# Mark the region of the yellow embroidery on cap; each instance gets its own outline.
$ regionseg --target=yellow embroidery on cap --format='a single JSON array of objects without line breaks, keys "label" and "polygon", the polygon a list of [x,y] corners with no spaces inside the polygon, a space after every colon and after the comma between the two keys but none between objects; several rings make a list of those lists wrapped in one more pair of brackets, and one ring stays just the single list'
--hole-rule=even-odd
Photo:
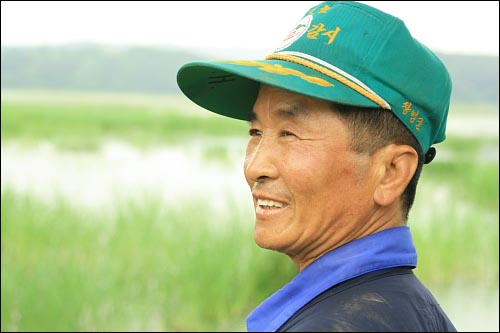
[{"label": "yellow embroidery on cap", "polygon": [[321,78],[307,75],[306,74],[294,69],[288,68],[278,64],[271,64],[259,61],[243,60],[241,61],[228,61],[231,63],[244,66],[260,66],[259,69],[270,73],[282,75],[291,75],[299,77],[311,83],[316,84],[322,86],[334,86],[333,84]]},{"label": "yellow embroidery on cap", "polygon": [[320,9],[319,14],[326,14],[331,8],[331,6],[327,5],[324,6]]},{"label": "yellow embroidery on cap", "polygon": [[410,124],[414,124],[416,120],[415,130],[420,131],[421,127],[423,124],[425,119],[421,117],[417,117],[420,115],[420,111],[417,111],[412,108],[413,104],[410,102],[406,102],[402,104],[403,112],[402,110],[403,115],[408,116],[410,116]]},{"label": "yellow embroidery on cap", "polygon": [[326,44],[330,45],[334,40],[338,34],[341,30],[338,26],[335,30],[331,30],[322,34],[328,36],[330,38],[328,43]]},{"label": "yellow embroidery on cap", "polygon": [[[319,11],[318,14],[326,14],[331,8],[332,7],[328,5],[324,5]],[[308,15],[313,15],[315,12],[317,8],[318,7],[313,7],[308,13]]]},{"label": "yellow embroidery on cap", "polygon": [[424,122],[424,118],[418,118],[417,124],[416,127],[417,131],[420,131],[420,129]]},{"label": "yellow embroidery on cap", "polygon": [[405,104],[404,102],[402,106],[403,108],[403,115],[407,115],[411,111],[413,104],[410,102],[405,102]]},{"label": "yellow embroidery on cap", "polygon": [[321,32],[326,30],[325,27],[326,26],[322,23],[314,25],[313,26],[312,28],[308,30],[307,35],[308,38],[311,39],[317,39],[317,38]]},{"label": "yellow embroidery on cap", "polygon": [[296,63],[307,67],[315,70],[344,84],[345,85],[361,94],[385,109],[392,110],[389,104],[379,96],[354,82],[339,74],[322,66],[308,60],[295,56],[289,55],[285,55],[273,54],[266,57],[266,60],[270,60],[274,59],[286,61]]},{"label": "yellow embroidery on cap", "polygon": [[411,115],[410,122],[413,123],[416,121],[420,113],[419,111],[412,110]]},{"label": "yellow embroidery on cap", "polygon": [[329,40],[327,44],[330,45],[334,40],[338,34],[341,30],[340,26],[335,28],[337,29],[326,31],[326,29],[324,23],[320,23],[319,24],[315,24],[312,28],[308,30],[307,34],[307,38],[316,40],[321,33],[321,36],[325,36],[329,37]]}]

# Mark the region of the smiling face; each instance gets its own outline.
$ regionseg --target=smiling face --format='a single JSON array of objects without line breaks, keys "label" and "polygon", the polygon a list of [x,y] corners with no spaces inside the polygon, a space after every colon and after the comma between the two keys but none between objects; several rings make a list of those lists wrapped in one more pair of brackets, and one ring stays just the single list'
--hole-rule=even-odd
[{"label": "smiling face", "polygon": [[244,167],[246,179],[252,191],[256,215],[254,237],[259,246],[288,254],[300,269],[330,250],[362,236],[366,231],[367,221],[373,218],[374,210],[373,190],[375,186],[372,180],[371,156],[355,153],[349,149],[349,134],[345,125],[332,110],[329,102],[309,97],[273,87],[262,85],[254,107],[249,140]]}]

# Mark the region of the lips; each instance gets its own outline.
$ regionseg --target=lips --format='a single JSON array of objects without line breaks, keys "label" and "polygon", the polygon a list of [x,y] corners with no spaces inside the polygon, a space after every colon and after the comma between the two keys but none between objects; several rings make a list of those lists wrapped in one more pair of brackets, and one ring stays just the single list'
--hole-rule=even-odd
[{"label": "lips", "polygon": [[282,199],[272,198],[266,195],[258,193],[253,193],[255,204],[256,202],[255,209],[257,215],[262,217],[266,216],[270,216],[284,211],[289,205],[286,201]]},{"label": "lips", "polygon": [[257,205],[263,208],[282,208],[286,206],[287,205],[286,203],[273,200],[269,200],[258,198],[257,201]]}]

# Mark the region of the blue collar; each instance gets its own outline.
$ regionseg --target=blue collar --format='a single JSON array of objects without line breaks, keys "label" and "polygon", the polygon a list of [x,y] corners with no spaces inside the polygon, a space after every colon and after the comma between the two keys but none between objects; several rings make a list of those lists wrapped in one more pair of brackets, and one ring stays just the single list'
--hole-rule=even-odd
[{"label": "blue collar", "polygon": [[417,254],[409,227],[402,226],[385,230],[351,242],[340,247],[322,256],[312,263],[301,272],[290,282],[267,299],[254,310],[247,318],[247,328],[249,332],[270,332],[278,330],[283,324],[301,308],[314,298],[331,287],[345,281],[373,271],[400,266],[408,266],[417,267]]}]

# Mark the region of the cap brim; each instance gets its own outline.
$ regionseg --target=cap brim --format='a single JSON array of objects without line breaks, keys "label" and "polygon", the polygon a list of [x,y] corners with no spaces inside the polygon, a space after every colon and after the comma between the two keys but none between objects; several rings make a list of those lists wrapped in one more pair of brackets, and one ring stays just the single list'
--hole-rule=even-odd
[{"label": "cap brim", "polygon": [[323,74],[313,69],[292,62],[277,60],[244,60],[238,61],[226,60],[224,61],[196,62],[187,64],[180,68],[177,75],[177,82],[182,92],[195,103],[208,110],[229,117],[244,120],[250,120],[250,115],[258,93],[259,87],[261,83],[305,95],[338,103],[366,107],[379,107],[376,103],[354,90],[333,78]]}]

